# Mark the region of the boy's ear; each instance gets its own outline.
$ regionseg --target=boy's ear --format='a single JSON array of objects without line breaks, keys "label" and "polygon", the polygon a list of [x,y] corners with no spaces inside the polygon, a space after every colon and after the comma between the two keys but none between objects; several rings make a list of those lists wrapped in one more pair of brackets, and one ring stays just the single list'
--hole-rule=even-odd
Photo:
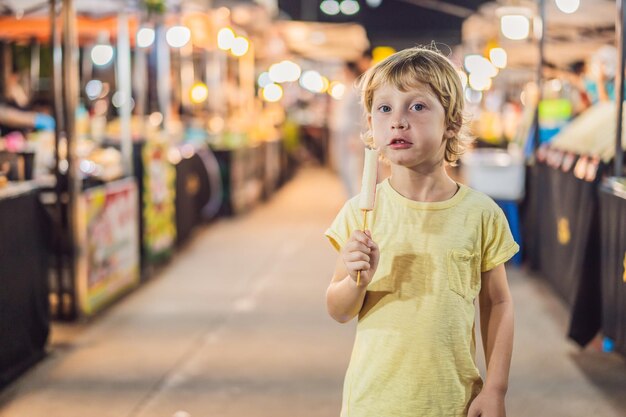
[{"label": "boy's ear", "polygon": [[461,127],[453,123],[449,126],[447,128],[444,134],[445,139],[449,139],[457,135]]}]

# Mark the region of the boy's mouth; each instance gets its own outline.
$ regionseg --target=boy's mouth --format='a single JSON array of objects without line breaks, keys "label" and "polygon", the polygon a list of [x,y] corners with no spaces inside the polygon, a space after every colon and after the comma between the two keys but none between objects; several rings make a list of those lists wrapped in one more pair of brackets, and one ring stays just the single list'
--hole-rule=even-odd
[{"label": "boy's mouth", "polygon": [[389,143],[389,145],[410,145],[413,143],[403,138],[393,138]]}]

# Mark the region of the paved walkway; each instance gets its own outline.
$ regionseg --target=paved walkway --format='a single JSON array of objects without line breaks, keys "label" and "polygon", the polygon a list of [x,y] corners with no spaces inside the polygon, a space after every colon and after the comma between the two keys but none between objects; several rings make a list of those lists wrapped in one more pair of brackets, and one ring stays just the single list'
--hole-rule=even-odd
[{"label": "paved walkway", "polygon": [[[326,315],[324,296],[336,255],[321,235],[344,201],[339,181],[324,169],[306,169],[272,199],[245,216],[218,222],[202,229],[159,276],[87,324],[54,326],[48,357],[0,395],[0,417],[337,417],[340,405],[341,386],[352,343],[354,324],[338,325]],[[508,402],[508,417],[626,417],[626,362],[618,356],[579,350],[564,339],[568,315],[543,282],[511,269],[509,278],[516,303],[516,340]]]}]

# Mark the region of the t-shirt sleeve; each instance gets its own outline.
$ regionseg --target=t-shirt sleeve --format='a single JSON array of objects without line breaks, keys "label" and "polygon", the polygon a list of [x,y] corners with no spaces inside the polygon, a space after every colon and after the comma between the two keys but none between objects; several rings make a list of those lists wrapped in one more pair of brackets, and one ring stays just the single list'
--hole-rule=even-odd
[{"label": "t-shirt sleeve", "polygon": [[330,227],[326,230],[325,235],[336,250],[339,252],[351,235],[353,230],[355,230],[359,227],[357,218],[351,199],[342,208],[332,223]]},{"label": "t-shirt sleeve", "polygon": [[509,225],[505,216],[501,209],[496,206],[489,216],[485,216],[483,223],[482,255],[481,268],[481,272],[488,271],[507,261],[515,255],[519,250],[518,244],[514,240]]}]

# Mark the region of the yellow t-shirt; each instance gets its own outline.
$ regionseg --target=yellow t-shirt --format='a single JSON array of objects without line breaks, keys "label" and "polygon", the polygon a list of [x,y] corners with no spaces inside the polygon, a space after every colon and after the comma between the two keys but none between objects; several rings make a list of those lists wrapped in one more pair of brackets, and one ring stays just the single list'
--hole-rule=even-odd
[{"label": "yellow t-shirt", "polygon": [[[482,380],[475,363],[474,300],[481,288],[481,271],[487,271],[511,258],[520,249],[512,237],[505,217],[500,208],[488,197],[463,185],[451,199],[440,202],[417,202],[402,196],[386,180],[378,185],[375,209],[367,215],[373,240],[379,245],[381,255],[378,268],[368,288],[364,304],[359,316],[354,347],[345,379],[341,417],[465,417],[470,403],[482,388]],[[337,250],[343,246],[353,231],[360,228],[362,218],[357,196],[347,202],[325,234]]]}]

